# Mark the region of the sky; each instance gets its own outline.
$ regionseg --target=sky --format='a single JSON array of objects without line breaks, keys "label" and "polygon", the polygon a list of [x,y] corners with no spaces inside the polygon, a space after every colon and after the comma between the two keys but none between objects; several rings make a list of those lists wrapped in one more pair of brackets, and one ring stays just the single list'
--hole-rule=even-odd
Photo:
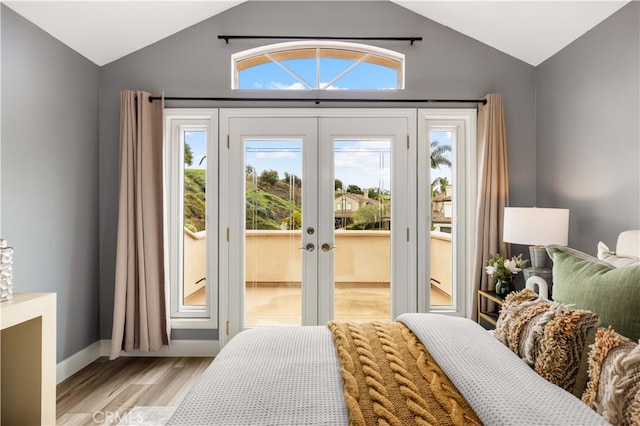
[{"label": "sky", "polygon": [[[322,88],[329,83],[333,82],[328,89],[335,90],[397,90],[398,81],[397,72],[389,68],[363,62],[359,64],[352,70],[334,82],[332,81],[351,66],[355,62],[350,60],[327,58],[322,58],[320,62],[320,80]],[[240,71],[239,77],[239,88],[251,90],[310,90],[303,83],[276,64],[272,62]],[[295,59],[281,62],[294,73],[315,89],[317,82],[316,59]]]}]

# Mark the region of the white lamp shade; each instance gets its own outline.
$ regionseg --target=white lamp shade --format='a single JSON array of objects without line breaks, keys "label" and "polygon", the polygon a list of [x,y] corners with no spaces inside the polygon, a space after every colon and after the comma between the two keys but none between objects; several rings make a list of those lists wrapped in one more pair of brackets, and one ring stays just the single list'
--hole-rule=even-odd
[{"label": "white lamp shade", "polygon": [[543,208],[530,208],[506,207],[504,210],[504,218],[503,241],[505,242],[526,245],[545,245],[554,244],[566,246],[568,242],[568,233],[569,209]]}]

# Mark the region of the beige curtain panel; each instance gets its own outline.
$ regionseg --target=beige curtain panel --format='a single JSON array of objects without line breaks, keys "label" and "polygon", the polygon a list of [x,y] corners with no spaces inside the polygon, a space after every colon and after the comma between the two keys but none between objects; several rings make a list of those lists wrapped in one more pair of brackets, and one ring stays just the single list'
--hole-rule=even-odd
[{"label": "beige curtain panel", "polygon": [[121,95],[120,166],[120,182],[113,324],[110,359],[118,358],[122,350],[156,351],[169,343],[166,312],[163,235],[163,102],[147,100],[150,94],[145,92],[125,91]]},{"label": "beige curtain panel", "polygon": [[[511,257],[509,244],[503,242],[503,225],[504,207],[508,206],[509,193],[508,176],[507,146],[503,102],[500,94],[490,94],[486,96],[487,103],[479,106],[478,115],[477,155],[478,185],[476,220],[477,233],[473,271],[474,295],[479,289],[491,290],[493,285],[486,274],[485,269],[489,253],[500,253],[504,256]],[[477,297],[472,297],[472,318],[477,318]]]}]

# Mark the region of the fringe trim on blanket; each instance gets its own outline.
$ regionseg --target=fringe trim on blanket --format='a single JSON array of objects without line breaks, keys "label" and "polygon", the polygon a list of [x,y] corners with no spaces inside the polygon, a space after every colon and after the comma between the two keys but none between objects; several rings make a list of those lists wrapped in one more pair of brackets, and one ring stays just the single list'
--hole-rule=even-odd
[{"label": "fringe trim on blanket", "polygon": [[327,323],[333,336],[341,367],[346,404],[349,412],[350,425],[362,426],[369,425],[481,425],[480,421],[475,413],[443,371],[435,362],[419,339],[403,324],[398,322],[388,323],[377,322],[361,324],[332,322]]}]

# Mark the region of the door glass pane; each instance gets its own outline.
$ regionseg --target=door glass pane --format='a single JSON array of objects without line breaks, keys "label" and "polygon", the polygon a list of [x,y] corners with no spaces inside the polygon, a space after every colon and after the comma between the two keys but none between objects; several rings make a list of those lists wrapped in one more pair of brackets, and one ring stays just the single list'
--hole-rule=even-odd
[{"label": "door glass pane", "polygon": [[184,184],[183,199],[183,276],[182,303],[186,306],[205,306],[206,280],[206,170],[207,165],[206,156],[206,130],[182,130],[184,154],[183,180]]},{"label": "door glass pane", "polygon": [[452,219],[453,213],[453,187],[451,154],[454,131],[432,131],[430,133],[431,193],[431,214],[432,220],[431,227],[430,250],[431,255],[430,262],[430,298],[432,306],[452,306],[453,295],[452,272],[453,247],[452,243],[453,227]]},{"label": "door glass pane", "polygon": [[334,315],[336,320],[363,321],[390,321],[391,241],[391,140],[335,140],[334,145],[335,196],[334,202],[335,244],[334,254],[335,274],[335,296]]},{"label": "door glass pane", "polygon": [[246,222],[245,229],[245,287],[244,302],[246,327],[273,325],[301,325],[301,240],[302,148],[302,140],[279,140],[245,139],[244,150],[246,178],[245,195]]}]

